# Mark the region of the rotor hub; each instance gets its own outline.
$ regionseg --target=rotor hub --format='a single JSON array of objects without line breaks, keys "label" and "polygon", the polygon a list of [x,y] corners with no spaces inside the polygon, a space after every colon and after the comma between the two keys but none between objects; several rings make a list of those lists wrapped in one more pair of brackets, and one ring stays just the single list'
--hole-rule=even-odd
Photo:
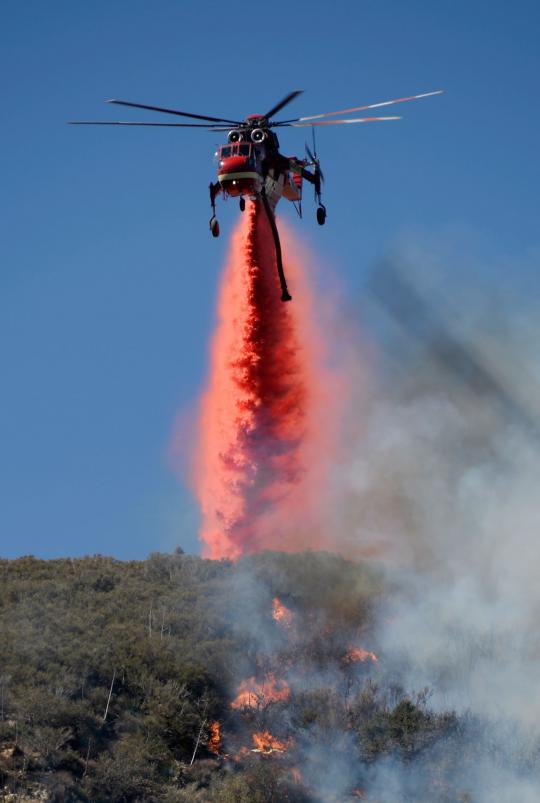
[{"label": "rotor hub", "polygon": [[259,115],[251,115],[245,118],[245,124],[250,127],[268,127],[268,120],[266,117]]}]

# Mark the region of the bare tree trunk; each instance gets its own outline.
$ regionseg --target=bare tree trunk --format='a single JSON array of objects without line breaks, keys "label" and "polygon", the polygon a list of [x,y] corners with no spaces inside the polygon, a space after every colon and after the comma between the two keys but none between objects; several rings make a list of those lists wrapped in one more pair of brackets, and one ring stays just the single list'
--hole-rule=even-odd
[{"label": "bare tree trunk", "polygon": [[194,762],[199,745],[206,722],[206,713],[208,705],[208,701],[206,699],[204,706],[201,723],[198,734],[193,753],[190,764],[191,767]]},{"label": "bare tree trunk", "polygon": [[190,766],[192,766],[194,762],[200,741],[204,727],[206,723],[206,719],[204,719],[201,724],[197,738],[192,757],[190,762]]},{"label": "bare tree trunk", "polygon": [[111,699],[112,695],[113,687],[115,679],[116,671],[117,670],[114,670],[109,693],[107,702],[105,710],[103,717],[103,722],[105,723],[107,716]]},{"label": "bare tree trunk", "polygon": [[1,699],[0,706],[0,718],[3,722],[5,718],[5,706],[6,690],[9,685],[12,675],[0,675],[0,688],[1,690],[0,695]]},{"label": "bare tree trunk", "polygon": [[164,641],[163,640],[163,635],[165,628],[165,608],[163,608],[162,611],[162,619],[160,637],[160,642]]},{"label": "bare tree trunk", "polygon": [[88,746],[85,761],[84,771],[82,775],[83,779],[86,776],[87,772],[89,758],[91,746],[91,739],[89,736],[88,742]]}]

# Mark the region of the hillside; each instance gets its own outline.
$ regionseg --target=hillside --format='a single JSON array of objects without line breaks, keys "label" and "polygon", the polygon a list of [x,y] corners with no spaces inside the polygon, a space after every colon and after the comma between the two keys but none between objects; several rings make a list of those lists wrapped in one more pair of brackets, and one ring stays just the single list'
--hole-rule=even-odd
[{"label": "hillside", "polygon": [[425,692],[407,694],[395,685],[373,638],[374,612],[387,590],[379,577],[362,566],[326,553],[265,553],[235,562],[202,560],[179,552],[150,555],[146,561],[120,562],[104,556],[45,561],[30,557],[0,562],[0,799],[7,801],[138,801],[252,803],[323,803],[358,798],[395,801],[399,798],[367,797],[363,788],[373,782],[382,760],[421,769],[432,801],[467,800],[453,787],[465,725],[451,713],[431,713]]}]

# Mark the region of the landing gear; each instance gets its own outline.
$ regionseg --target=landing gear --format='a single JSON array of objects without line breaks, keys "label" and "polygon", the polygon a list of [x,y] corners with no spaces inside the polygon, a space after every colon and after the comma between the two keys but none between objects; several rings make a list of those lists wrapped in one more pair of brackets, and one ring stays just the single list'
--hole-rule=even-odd
[{"label": "landing gear", "polygon": [[326,216],[327,215],[325,206],[322,204],[320,204],[316,211],[316,218],[319,225],[321,225],[321,226],[325,224]]},{"label": "landing gear", "polygon": [[213,237],[217,238],[219,236],[220,232],[219,222],[215,216],[212,216],[209,223],[210,229]]},{"label": "landing gear", "polygon": [[244,198],[242,196],[239,201],[239,207],[241,212],[244,212],[245,210],[246,203]]},{"label": "landing gear", "polygon": [[215,184],[211,183],[209,187],[210,198],[212,211],[212,216],[209,222],[209,225],[212,236],[216,238],[219,237],[220,231],[219,224],[216,215],[216,207],[215,200],[221,189],[219,182]]}]

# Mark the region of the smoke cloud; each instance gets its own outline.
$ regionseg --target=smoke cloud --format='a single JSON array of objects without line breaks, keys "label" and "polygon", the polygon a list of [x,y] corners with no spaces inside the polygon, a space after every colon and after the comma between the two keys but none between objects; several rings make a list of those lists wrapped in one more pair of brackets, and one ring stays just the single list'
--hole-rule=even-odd
[{"label": "smoke cloud", "polygon": [[[334,530],[337,551],[371,553],[395,590],[379,613],[378,643],[388,674],[410,691],[429,687],[432,710],[452,710],[476,722],[469,746],[473,761],[464,761],[462,787],[470,790],[472,801],[540,801],[537,753],[540,744],[538,682],[540,631],[540,585],[536,576],[540,557],[540,508],[537,491],[540,467],[538,358],[533,343],[538,342],[537,314],[527,298],[506,294],[493,276],[481,289],[457,284],[440,263],[435,271],[432,254],[417,245],[378,266],[369,288],[370,310],[362,309],[378,331],[378,368],[365,409],[366,425],[349,452],[347,468],[341,473],[342,504],[335,504]],[[410,770],[391,762],[379,767],[372,784],[375,799],[399,800],[421,789],[421,767]]]}]

